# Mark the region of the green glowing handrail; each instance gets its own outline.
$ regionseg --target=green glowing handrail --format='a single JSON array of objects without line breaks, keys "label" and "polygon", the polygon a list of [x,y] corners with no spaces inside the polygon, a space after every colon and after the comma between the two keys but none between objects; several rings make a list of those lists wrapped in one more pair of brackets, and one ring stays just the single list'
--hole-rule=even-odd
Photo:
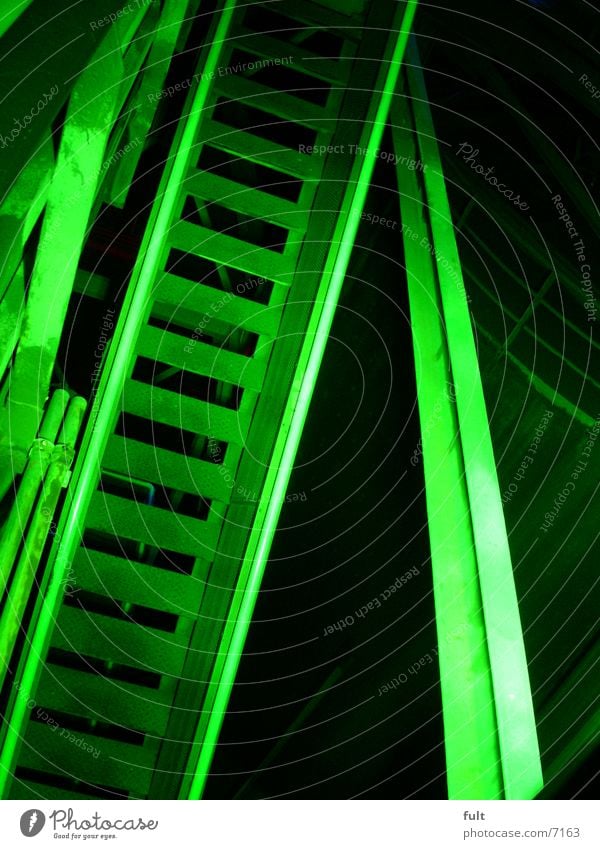
[{"label": "green glowing handrail", "polygon": [[291,392],[289,396],[242,565],[238,584],[221,641],[207,694],[205,714],[197,732],[189,769],[193,776],[187,795],[188,799],[201,799],[234,682],[291,472],[353,246],[376,159],[375,154],[380,145],[418,0],[410,0],[406,5],[394,49],[386,71],[374,120],[365,128],[363,145],[368,151],[354,168],[326,261],[314,307],[294,376]]}]

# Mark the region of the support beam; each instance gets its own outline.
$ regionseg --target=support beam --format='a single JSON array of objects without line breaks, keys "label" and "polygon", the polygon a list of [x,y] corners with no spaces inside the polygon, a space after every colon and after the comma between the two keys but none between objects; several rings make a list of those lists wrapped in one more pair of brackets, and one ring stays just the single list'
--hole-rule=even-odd
[{"label": "support beam", "polygon": [[[22,470],[43,414],[79,261],[88,233],[88,220],[105,171],[107,144],[119,111],[119,96],[126,70],[123,55],[128,45],[127,32],[135,29],[150,7],[141,7],[128,18],[122,18],[114,29],[109,29],[88,66],[76,83],[70,98],[56,162],[47,191],[47,198],[37,251],[25,302],[20,337],[10,375],[8,407],[0,417],[0,426],[6,434],[14,473]],[[9,482],[5,477],[0,483],[1,496]]]},{"label": "support beam", "polygon": [[[422,440],[425,487],[431,554],[442,695],[448,790],[450,799],[502,799],[502,779],[491,673],[477,569],[477,562],[455,402],[455,390],[443,319],[443,311],[426,217],[427,209],[416,171],[399,166],[398,181]],[[392,111],[394,145],[397,152],[416,160],[418,155],[407,98],[398,98]]]},{"label": "support beam", "polygon": [[[460,263],[437,142],[417,49],[413,40],[409,52],[408,87],[421,160],[426,166],[423,173],[424,190],[414,197],[428,208],[430,233],[423,244],[434,258],[437,277],[439,320],[445,331],[444,346],[451,371],[464,473],[459,474],[466,486],[477,566],[477,574],[491,675],[504,794],[507,799],[526,799],[535,797],[543,784],[535,720],[511,559],[483,390]],[[452,641],[454,635],[447,631],[446,619],[440,616],[438,624],[441,652],[446,641]],[[439,585],[449,567],[448,562],[438,556],[433,584]],[[430,514],[432,541],[445,517],[436,510]],[[492,722],[489,714],[481,746],[488,746],[488,735],[492,734]],[[438,590],[436,605],[443,608],[452,601]],[[466,586],[476,582],[465,547],[465,557],[472,570],[464,576]],[[402,116],[394,121],[396,140],[401,137]],[[415,333],[415,348],[418,360],[422,338]],[[447,695],[449,684],[442,668],[442,686]],[[462,762],[449,763],[449,773],[461,768]],[[477,651],[476,638],[468,646],[469,655]],[[487,683],[481,694],[481,704],[489,697]],[[465,625],[480,628],[480,612],[474,621]],[[400,165],[401,193],[406,179]],[[452,782],[451,795],[455,796],[457,785]],[[419,404],[423,390],[419,385]],[[449,703],[445,697],[444,711]]]},{"label": "support beam", "polygon": [[4,35],[4,34],[10,27],[26,10],[33,0],[13,0],[8,10],[3,13],[0,17],[0,37]]}]

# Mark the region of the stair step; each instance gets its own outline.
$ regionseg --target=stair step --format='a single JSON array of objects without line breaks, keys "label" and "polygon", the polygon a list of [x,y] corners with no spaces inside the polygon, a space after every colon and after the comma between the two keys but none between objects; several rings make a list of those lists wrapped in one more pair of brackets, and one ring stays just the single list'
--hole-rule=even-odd
[{"label": "stair step", "polygon": [[161,737],[166,733],[173,694],[171,685],[168,695],[161,690],[144,687],[86,672],[48,664],[43,671],[36,697],[38,703],[51,717],[53,711],[116,725]]},{"label": "stair step", "polygon": [[[286,255],[257,246],[238,238],[186,221],[179,221],[169,230],[169,241],[171,245],[184,251],[211,260],[220,265],[231,266],[256,277],[262,277],[289,287],[296,263]],[[212,289],[212,303],[216,300],[216,291]]]},{"label": "stair step", "polygon": [[269,114],[307,127],[316,131],[331,128],[334,120],[329,112],[324,108],[293,96],[293,94],[282,93],[238,75],[214,80],[215,91],[221,96],[236,102],[243,101],[246,105],[260,110]]},{"label": "stair step", "polygon": [[212,119],[203,123],[201,127],[202,142],[244,159],[250,160],[265,167],[269,167],[305,181],[317,181],[321,173],[325,157],[313,157],[242,130],[237,129]]},{"label": "stair step", "polygon": [[[148,793],[159,741],[151,741],[153,745],[138,746],[68,729],[56,728],[44,723],[30,722],[27,729],[25,741],[21,751],[19,766],[63,775],[70,779],[76,779],[98,786],[108,786],[127,789],[132,795],[142,798]],[[71,734],[100,753],[94,758],[94,752],[86,750],[69,739],[67,734]]]},{"label": "stair step", "polygon": [[187,649],[186,645],[179,645],[175,634],[142,626],[130,621],[120,620],[100,614],[92,614],[78,608],[63,606],[58,617],[52,640],[52,646],[57,649],[72,652],[110,662],[134,667],[164,675],[176,676],[180,674]]},{"label": "stair step", "polygon": [[158,422],[180,428],[184,423],[187,428],[192,427],[197,433],[229,443],[243,444],[247,428],[247,424],[238,412],[177,393],[130,379],[126,385],[122,399],[122,410]]},{"label": "stair step", "polygon": [[[350,41],[359,41],[363,34],[363,30],[355,25],[356,18],[351,17],[348,13],[334,9],[332,4],[328,4],[326,8],[319,3],[312,0],[302,0],[302,4],[296,0],[279,0],[274,8],[269,4],[268,8],[272,8],[278,14],[289,18],[294,21],[314,27],[318,30],[325,28],[329,31],[341,30],[344,38]],[[294,46],[290,38],[290,49]],[[343,9],[341,3],[337,5]]]},{"label": "stair step", "polygon": [[9,799],[14,800],[34,799],[39,800],[64,800],[67,794],[70,801],[85,801],[95,798],[90,794],[80,794],[70,789],[67,791],[62,787],[58,787],[32,780],[19,777],[14,777],[11,785]]},{"label": "stair step", "polygon": [[200,600],[204,590],[204,584],[194,577],[82,547],[77,550],[72,566],[73,578],[72,584],[76,591],[81,589],[178,615],[197,615]]},{"label": "stair step", "polygon": [[[193,329],[200,325],[202,330],[209,334],[214,321],[229,325],[234,329],[242,328],[247,331],[272,338],[276,336],[281,318],[282,306],[269,307],[261,305],[249,299],[242,298],[166,272],[154,288],[154,300],[169,303],[177,308],[183,308],[196,314],[196,321]],[[195,340],[187,341],[182,338],[182,350],[187,354],[186,347],[193,347]],[[271,279],[268,274],[257,274],[259,278]],[[201,229],[188,225],[192,230]],[[178,245],[184,244],[182,239]]]},{"label": "stair step", "polygon": [[349,75],[350,63],[339,63],[334,60],[324,58],[299,44],[282,40],[275,35],[258,33],[245,28],[236,29],[236,45],[246,51],[265,58],[280,57],[292,57],[292,62],[287,62],[283,65],[334,85],[344,85]]},{"label": "stair step", "polygon": [[110,290],[111,282],[109,278],[105,276],[78,268],[73,286],[75,292],[103,301],[107,298]]},{"label": "stair step", "polygon": [[230,491],[224,480],[225,470],[221,465],[201,460],[124,437],[114,435],[109,439],[103,460],[103,469],[118,472],[136,480],[142,480],[169,488],[225,503],[229,503]]},{"label": "stair step", "polygon": [[214,522],[204,521],[103,492],[95,492],[92,497],[86,520],[86,527],[102,532],[177,552],[199,556],[212,556],[218,535],[218,527]]},{"label": "stair step", "polygon": [[[137,345],[137,353],[148,358],[152,358],[182,370],[209,377],[214,380],[223,381],[255,391],[261,391],[265,369],[265,364],[252,358],[205,343],[200,340],[194,345],[190,346],[181,336],[147,325],[141,331]],[[270,310],[254,302],[254,308],[257,313]]]},{"label": "stair step", "polygon": [[193,169],[186,178],[184,185],[186,192],[204,200],[217,202],[230,209],[253,219],[266,220],[284,228],[306,231],[310,210],[303,210],[296,204],[287,200],[247,186],[208,171]]}]

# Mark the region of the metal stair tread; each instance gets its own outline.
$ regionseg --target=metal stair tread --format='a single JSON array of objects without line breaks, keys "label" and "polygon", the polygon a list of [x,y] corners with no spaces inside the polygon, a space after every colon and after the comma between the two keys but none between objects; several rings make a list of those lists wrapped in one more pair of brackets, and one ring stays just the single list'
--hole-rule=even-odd
[{"label": "metal stair tread", "polygon": [[246,430],[246,423],[236,411],[137,381],[129,380],[122,396],[122,409],[126,412],[176,427],[182,427],[185,422],[186,429],[193,429],[196,433],[211,437],[230,443],[243,444]]},{"label": "metal stair tread", "polygon": [[[253,276],[262,277],[289,287],[295,266],[295,261],[288,256],[245,241],[234,236],[182,220],[175,223],[169,231],[169,242],[171,246],[200,257],[211,260],[215,263],[236,268]],[[212,290],[212,302],[216,300],[217,291]],[[164,282],[160,279],[159,286]]]},{"label": "metal stair tread", "polygon": [[218,529],[213,522],[205,521],[134,501],[115,495],[98,491],[93,494],[86,520],[86,527],[109,534],[135,540],[158,547],[198,556],[209,554],[214,547],[218,534]]},{"label": "metal stair tread", "polygon": [[[64,800],[66,793],[64,788],[51,785],[28,779],[22,777],[18,777],[12,782],[8,798],[12,800],[34,799],[55,800]],[[69,801],[86,801],[95,798],[88,794],[78,793],[70,788],[68,792]],[[24,791],[23,787],[28,789]]]},{"label": "metal stair tread", "polygon": [[[136,350],[138,354],[147,357],[154,357],[159,361],[180,369],[255,391],[261,390],[264,377],[265,363],[232,351],[205,343],[200,339],[192,347],[178,335],[146,324],[142,329],[138,338]],[[256,312],[274,311],[255,303]]]},{"label": "metal stair tread", "polygon": [[197,605],[192,602],[195,593],[201,598],[204,585],[192,576],[119,557],[85,548],[79,547],[72,565],[73,584],[76,589],[82,589],[177,615],[182,615],[194,608],[197,614]]},{"label": "metal stair tread", "polygon": [[[312,0],[303,0],[302,4],[296,0],[277,0],[276,9],[278,14],[289,18],[293,21],[320,29],[326,26],[328,30],[341,29],[344,39],[358,41],[362,34],[362,29],[357,26],[357,18],[343,12],[335,10],[331,4],[325,7]],[[289,45],[293,47],[293,42]]]},{"label": "metal stair tread", "polygon": [[[201,323],[204,331],[209,331],[214,320],[222,324],[230,324],[232,330],[239,328],[272,338],[276,336],[281,317],[282,305],[269,307],[205,285],[170,273],[164,273],[154,289],[154,300],[166,302],[177,308],[185,308],[197,313],[197,322],[193,329]],[[190,340],[182,339],[182,349],[193,346],[195,340],[190,333]],[[189,242],[179,240],[179,246],[190,248]],[[272,279],[267,273],[256,275],[260,279]],[[193,229],[200,229],[189,225]]]},{"label": "metal stair tread", "polygon": [[188,646],[175,644],[176,635],[171,633],[154,629],[129,621],[120,620],[97,613],[92,614],[77,608],[63,606],[57,619],[57,626],[53,632],[52,647],[111,662],[148,670],[157,674],[179,675]]},{"label": "metal stair tread", "polygon": [[295,96],[291,93],[284,93],[239,76],[230,76],[215,80],[215,90],[219,96],[236,102],[241,101],[251,107],[285,120],[300,124],[316,131],[332,126],[335,119],[326,109]]},{"label": "metal stair tread", "polygon": [[52,772],[99,786],[111,786],[126,789],[135,795],[142,796],[148,792],[152,778],[152,770],[156,755],[156,744],[139,746],[112,740],[84,732],[66,730],[101,752],[98,757],[94,757],[92,752],[82,750],[80,758],[74,759],[75,744],[65,736],[61,736],[61,727],[54,731],[48,724],[30,722],[21,751],[19,766]]},{"label": "metal stair tread", "polygon": [[208,144],[244,159],[253,161],[260,165],[284,172],[291,176],[307,181],[317,181],[321,173],[324,159],[310,156],[299,151],[262,138],[249,132],[238,129],[212,119],[202,124],[201,130],[203,143]]},{"label": "metal stair tread", "polygon": [[339,63],[335,60],[324,58],[299,44],[281,39],[269,32],[259,33],[241,26],[236,32],[236,42],[242,50],[253,52],[264,58],[285,57],[290,53],[294,61],[289,67],[296,70],[334,85],[343,85],[348,77],[348,63]]},{"label": "metal stair tread", "polygon": [[124,474],[137,480],[143,480],[153,484],[203,497],[210,500],[217,500],[227,504],[230,497],[230,491],[224,480],[224,472],[222,466],[162,448],[137,441],[130,437],[112,435],[109,439],[103,458],[103,468],[108,471],[113,471]]},{"label": "metal stair tread", "polygon": [[252,188],[209,171],[204,171],[194,168],[188,174],[183,185],[185,191],[197,198],[217,203],[253,219],[266,220],[284,228],[305,231],[308,224],[309,210],[302,209],[297,204],[256,188]]},{"label": "metal stair tread", "polygon": [[173,693],[166,694],[161,691],[79,670],[48,664],[42,674],[37,693],[37,702],[52,715],[52,710],[76,716],[95,719],[101,722],[117,725],[161,737],[166,732]]}]

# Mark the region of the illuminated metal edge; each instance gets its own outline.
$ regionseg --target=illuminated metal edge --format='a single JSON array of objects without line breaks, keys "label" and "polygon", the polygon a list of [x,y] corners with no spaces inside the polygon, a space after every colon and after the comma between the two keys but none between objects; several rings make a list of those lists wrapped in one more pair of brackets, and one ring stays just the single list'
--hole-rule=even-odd
[{"label": "illuminated metal edge", "polygon": [[505,797],[509,799],[532,799],[543,785],[540,755],[523,637],[509,546],[479,366],[465,293],[461,267],[435,132],[417,48],[413,38],[409,48],[409,63],[407,73],[421,158],[427,166],[423,174],[450,358],[476,551],[488,649],[491,667]]},{"label": "illuminated metal edge", "polygon": [[[132,275],[130,286],[108,355],[69,490],[68,499],[61,516],[50,557],[49,568],[51,575],[47,590],[39,606],[39,611],[20,677],[20,692],[33,692],[39,668],[63,593],[65,575],[81,537],[81,527],[99,471],[99,467],[123,384],[131,352],[139,331],[176,202],[180,185],[192,154],[195,135],[205,107],[213,71],[218,67],[220,54],[225,44],[236,0],[225,0],[207,57],[204,73],[196,89],[191,90],[186,103],[185,112],[174,140],[163,177]],[[0,753],[0,798],[4,797],[11,778],[12,767],[26,714],[27,699],[14,699]]]},{"label": "illuminated metal edge", "polygon": [[189,789],[181,794],[184,798],[199,800],[202,796],[239,664],[289,479],[292,469],[355,239],[375,163],[375,154],[380,145],[417,5],[417,0],[409,0],[406,5],[395,45],[380,89],[381,97],[373,121],[366,125],[362,143],[368,152],[353,170],[326,261],[314,307],[299,358],[272,458],[265,480],[236,588],[217,654],[186,774],[193,774]]},{"label": "illuminated metal edge", "polygon": [[5,33],[20,16],[26,11],[32,0],[13,0],[12,8],[5,12],[0,19],[0,37],[2,37]]},{"label": "illuminated metal edge", "polygon": [[[477,563],[460,436],[454,401],[453,381],[444,327],[443,314],[426,217],[427,206],[415,171],[399,165],[397,174],[416,376],[418,406],[421,426],[422,454],[431,556],[442,702],[448,795],[450,799],[502,799],[502,777],[491,672],[478,576]],[[391,119],[393,143],[396,154],[417,161],[416,138],[407,99],[399,93],[392,106]]]}]

